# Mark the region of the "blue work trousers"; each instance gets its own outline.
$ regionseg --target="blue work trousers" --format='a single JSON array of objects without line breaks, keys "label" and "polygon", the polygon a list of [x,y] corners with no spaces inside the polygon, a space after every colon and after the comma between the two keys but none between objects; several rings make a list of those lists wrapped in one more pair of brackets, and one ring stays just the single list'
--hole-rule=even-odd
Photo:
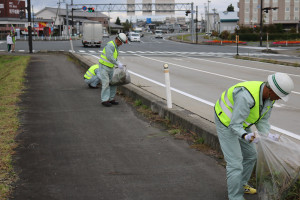
[{"label": "blue work trousers", "polygon": [[93,76],[89,79],[84,79],[86,83],[92,86],[92,87],[96,87],[100,82],[100,79],[95,75],[96,76]]},{"label": "blue work trousers", "polygon": [[101,94],[101,101],[104,102],[114,100],[114,98],[116,94],[117,86],[110,86],[109,83],[112,78],[114,70],[114,68],[111,68],[106,66],[99,63],[100,74],[101,78],[102,87]]},{"label": "blue work trousers", "polygon": [[226,166],[228,194],[229,200],[244,200],[243,196],[244,192],[243,185],[247,184],[247,183],[250,178],[255,164],[257,159],[257,152],[254,143],[250,143],[243,139],[239,135],[235,134],[227,127],[222,124],[215,114],[215,122],[218,136],[221,148],[224,155],[224,158],[227,164]]}]

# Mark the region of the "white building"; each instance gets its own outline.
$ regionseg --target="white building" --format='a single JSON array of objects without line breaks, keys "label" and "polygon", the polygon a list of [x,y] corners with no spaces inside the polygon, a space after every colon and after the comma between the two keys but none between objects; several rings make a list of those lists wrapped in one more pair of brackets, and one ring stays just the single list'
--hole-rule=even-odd
[{"label": "white building", "polygon": [[227,31],[231,32],[229,33],[234,33],[234,31],[239,21],[238,13],[236,12],[230,12],[224,11],[219,13],[220,19],[220,24],[219,22],[220,28],[220,33],[226,30]]}]

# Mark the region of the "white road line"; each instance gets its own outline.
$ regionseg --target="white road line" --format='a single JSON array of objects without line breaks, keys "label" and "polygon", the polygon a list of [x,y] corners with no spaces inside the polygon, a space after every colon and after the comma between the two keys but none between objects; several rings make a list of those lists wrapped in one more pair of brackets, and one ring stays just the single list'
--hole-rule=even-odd
[{"label": "white road line", "polygon": [[[253,70],[262,71],[274,73],[277,71],[267,70],[261,69],[248,67],[244,66],[238,65],[227,63],[222,62],[214,61],[198,58],[185,56],[180,56],[182,57],[191,58],[193,59],[205,61],[219,64],[232,66],[236,67],[249,69]],[[300,75],[292,74],[290,74],[288,75],[293,76],[300,77]],[[300,92],[292,91],[292,93],[296,94],[300,94]]]},{"label": "white road line", "polygon": [[95,53],[97,53],[95,51],[91,50],[88,52]]},{"label": "white road line", "polygon": [[[189,67],[184,66],[169,62],[167,62],[168,64],[176,66],[183,68],[192,70],[201,72],[214,75],[223,77],[236,80],[241,81],[247,81],[245,80],[236,78],[228,76],[223,75],[210,72],[202,70]],[[163,61],[152,58],[149,58],[141,55],[135,54],[137,56],[142,57],[147,59],[152,60],[163,63],[166,63],[166,61]]]},{"label": "white road line", "polygon": [[85,51],[83,50],[79,50],[80,53],[85,53]]},{"label": "white road line", "polygon": [[[171,90],[181,94],[185,96],[189,97],[196,100],[209,105],[212,106],[214,106],[214,104],[210,102],[195,96],[182,91],[175,88],[171,87]],[[159,82],[146,77],[136,73],[130,70],[128,70],[130,73],[144,79],[161,86],[164,87],[165,87],[165,84],[163,84]]]}]

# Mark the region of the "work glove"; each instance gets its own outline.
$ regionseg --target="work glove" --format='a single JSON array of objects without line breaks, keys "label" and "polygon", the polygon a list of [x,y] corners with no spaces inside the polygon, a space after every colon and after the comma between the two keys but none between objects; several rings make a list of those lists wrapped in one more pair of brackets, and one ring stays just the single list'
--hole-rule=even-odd
[{"label": "work glove", "polygon": [[124,67],[124,66],[121,62],[118,64],[118,68],[123,69]]},{"label": "work glove", "polygon": [[[244,139],[250,143],[253,142],[256,138],[256,134],[254,133],[247,133],[244,137]],[[255,141],[255,143],[259,142],[257,141],[259,140]]]},{"label": "work glove", "polygon": [[279,141],[279,137],[281,137],[277,134],[275,134],[269,133],[268,136],[269,139],[275,141]]}]

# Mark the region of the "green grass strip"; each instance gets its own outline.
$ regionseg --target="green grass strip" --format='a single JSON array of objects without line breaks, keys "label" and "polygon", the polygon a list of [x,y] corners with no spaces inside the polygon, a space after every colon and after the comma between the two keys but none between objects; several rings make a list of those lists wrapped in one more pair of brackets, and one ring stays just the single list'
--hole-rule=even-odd
[{"label": "green grass strip", "polygon": [[17,104],[20,100],[19,97],[22,92],[24,88],[24,80],[25,70],[29,62],[30,58],[29,56],[0,55],[0,156],[0,199],[8,199],[8,196],[11,190],[11,184],[15,181],[17,177],[13,169],[12,159],[12,155],[16,146],[15,140],[14,139],[17,134],[17,131],[19,127],[18,115],[19,109]]}]

